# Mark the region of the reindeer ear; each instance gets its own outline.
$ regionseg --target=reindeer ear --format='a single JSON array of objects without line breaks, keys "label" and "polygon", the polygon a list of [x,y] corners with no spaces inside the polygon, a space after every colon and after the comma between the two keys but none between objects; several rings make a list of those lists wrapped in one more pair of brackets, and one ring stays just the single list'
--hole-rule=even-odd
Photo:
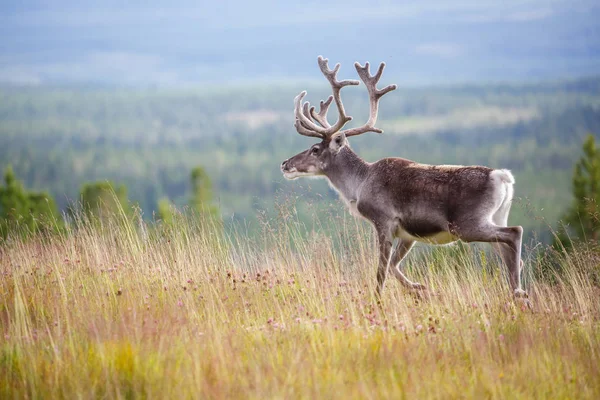
[{"label": "reindeer ear", "polygon": [[343,147],[347,144],[347,140],[345,134],[342,132],[332,136],[329,146],[330,150],[335,153],[336,153]]}]

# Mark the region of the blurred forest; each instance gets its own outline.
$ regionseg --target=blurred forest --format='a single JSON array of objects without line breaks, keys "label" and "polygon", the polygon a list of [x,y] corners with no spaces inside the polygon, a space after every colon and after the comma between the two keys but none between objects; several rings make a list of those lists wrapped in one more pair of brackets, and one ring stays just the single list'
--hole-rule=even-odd
[{"label": "blurred forest", "polygon": [[[60,211],[66,211],[71,201],[80,201],[81,187],[88,181],[110,181],[126,187],[129,200],[139,205],[146,219],[157,218],[160,201],[164,210],[171,202],[180,207],[194,202],[194,183],[190,184],[190,173],[200,165],[212,182],[211,197],[227,224],[242,220],[253,230],[259,215],[275,215],[281,202],[293,200],[299,220],[310,222],[316,208],[327,206],[343,209],[326,182],[311,180],[284,181],[279,170],[281,161],[309,147],[314,142],[296,133],[293,127],[292,98],[303,88],[292,85],[247,85],[170,90],[90,87],[0,87],[0,170],[10,166],[27,189],[51,193]],[[523,225],[529,237],[551,242],[548,226],[555,226],[571,203],[573,167],[582,153],[582,144],[587,134],[600,134],[600,77],[566,81],[529,84],[465,85],[398,89],[382,101],[379,126],[386,132],[382,135],[369,133],[350,140],[352,147],[366,160],[373,161],[386,156],[397,156],[427,163],[478,164],[511,169],[516,177],[516,201],[509,223]],[[365,88],[360,86],[343,93],[347,111],[358,125],[369,115]],[[309,85],[309,100],[313,103],[328,96],[327,85]]]}]

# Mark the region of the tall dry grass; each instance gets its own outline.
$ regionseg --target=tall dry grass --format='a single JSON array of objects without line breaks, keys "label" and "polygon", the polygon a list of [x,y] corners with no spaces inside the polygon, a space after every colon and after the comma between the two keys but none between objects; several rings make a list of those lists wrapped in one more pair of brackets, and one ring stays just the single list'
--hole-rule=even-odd
[{"label": "tall dry grass", "polygon": [[443,398],[600,398],[600,292],[591,274],[599,268],[598,255],[584,251],[549,258],[566,266],[561,274],[541,279],[531,272],[549,263],[543,252],[527,260],[527,284],[534,306],[533,312],[512,301],[501,270],[478,247],[452,246],[429,251],[417,250],[408,259],[408,275],[428,285],[431,296],[416,299],[391,278],[387,282],[380,311],[373,299],[376,263],[375,244],[369,227],[346,217],[332,221],[339,228],[332,237],[319,232],[319,225],[308,236],[290,214],[273,221],[263,220],[263,233],[251,239],[241,229],[224,239],[207,221],[179,216],[173,226],[140,226],[126,222],[123,216],[91,223],[83,220],[58,236],[6,240],[0,248],[0,398]]}]

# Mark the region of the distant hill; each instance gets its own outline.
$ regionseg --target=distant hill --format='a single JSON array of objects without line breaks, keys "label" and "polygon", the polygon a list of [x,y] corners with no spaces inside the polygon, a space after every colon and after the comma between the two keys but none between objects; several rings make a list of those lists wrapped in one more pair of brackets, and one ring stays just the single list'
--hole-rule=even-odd
[{"label": "distant hill", "polygon": [[515,1],[468,1],[386,2],[371,4],[356,0],[285,2],[261,0],[251,2],[237,1],[213,2],[175,1],[166,6],[164,2],[121,2],[110,0],[90,4],[72,0],[49,2],[34,0],[25,2],[1,2],[0,7],[0,81],[16,84],[109,84],[147,86],[165,86],[233,82],[313,80],[319,78],[315,64],[316,56],[322,54],[343,64],[343,74],[352,74],[351,65],[355,61],[388,62],[387,79],[404,84],[420,84],[522,80],[543,80],[583,76],[600,72],[600,5],[595,0]]},{"label": "distant hill", "polygon": [[[292,125],[292,100],[301,87],[286,85],[257,85],[242,87],[231,85],[191,89],[133,89],[64,87],[0,87],[0,169],[11,163],[17,175],[30,189],[50,191],[64,210],[69,200],[76,200],[79,187],[86,181],[109,179],[127,185],[131,200],[143,207],[145,218],[152,218],[159,199],[166,196],[179,205],[186,204],[189,197],[189,172],[197,165],[205,167],[215,186],[214,192],[226,221],[256,220],[260,209],[268,215],[276,214],[279,206],[293,198],[298,218],[308,222],[328,203],[338,210],[342,209],[332,190],[322,181],[284,181],[279,170],[281,161],[307,148],[314,140],[297,134]],[[516,178],[516,204],[510,221],[524,225],[529,235],[539,235],[548,240],[548,225],[554,225],[571,200],[570,183],[573,165],[580,155],[582,140],[588,132],[600,134],[600,77],[546,83],[437,86],[401,88],[385,97],[380,112],[380,126],[386,130],[383,135],[367,134],[351,139],[351,146],[367,160],[374,161],[385,156],[398,156],[428,163],[483,164],[498,168],[511,168]],[[367,117],[368,109],[363,86],[347,89],[344,99],[347,110],[358,125]],[[308,86],[310,100],[315,101],[328,95],[327,83]]]}]

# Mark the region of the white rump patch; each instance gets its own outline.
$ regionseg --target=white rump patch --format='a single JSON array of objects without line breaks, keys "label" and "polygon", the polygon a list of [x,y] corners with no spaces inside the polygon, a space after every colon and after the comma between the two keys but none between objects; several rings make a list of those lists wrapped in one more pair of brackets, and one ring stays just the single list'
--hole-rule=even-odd
[{"label": "white rump patch", "polygon": [[503,182],[505,183],[514,184],[515,182],[514,176],[512,174],[510,170],[504,169],[496,169],[491,172],[490,177],[493,179],[498,179]]},{"label": "white rump patch", "polygon": [[491,171],[490,177],[495,187],[493,193],[495,203],[495,207],[491,210],[490,221],[499,226],[507,226],[509,213],[514,193],[514,189],[513,185],[515,181],[514,177],[510,171],[506,169],[500,169]]}]

